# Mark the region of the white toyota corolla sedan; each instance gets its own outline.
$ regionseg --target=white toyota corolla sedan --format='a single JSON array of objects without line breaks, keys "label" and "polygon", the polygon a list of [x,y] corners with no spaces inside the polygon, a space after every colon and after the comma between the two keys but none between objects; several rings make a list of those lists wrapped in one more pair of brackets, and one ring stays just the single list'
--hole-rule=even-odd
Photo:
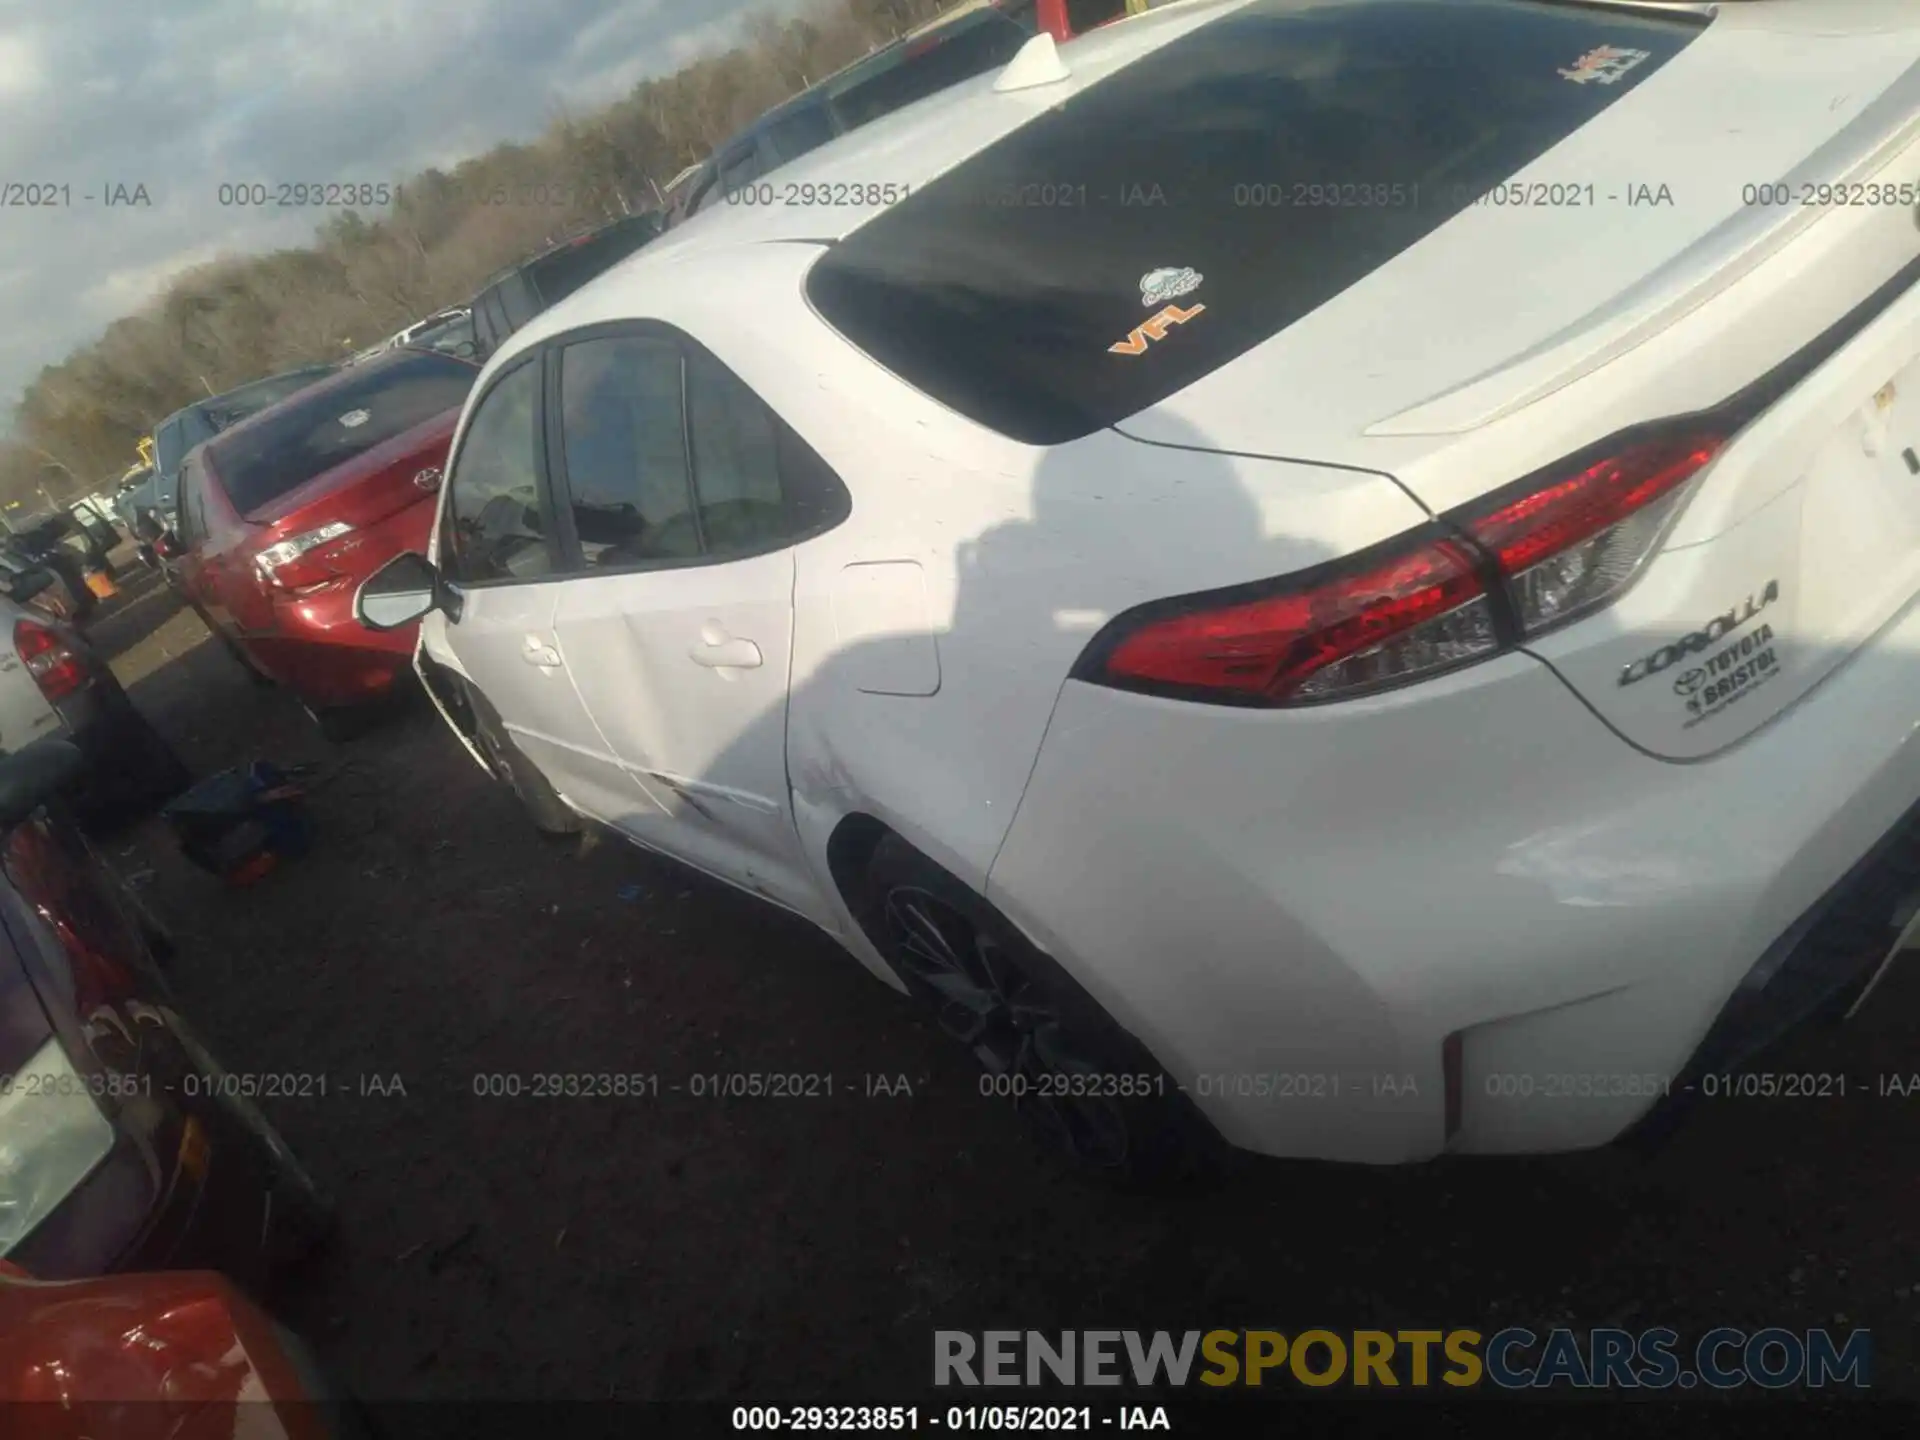
[{"label": "white toyota corolla sedan", "polygon": [[916,104],[745,188],[533,321],[486,366],[456,433],[431,555],[400,558],[361,592],[366,623],[423,622],[420,667],[448,720],[550,833],[601,824],[815,921],[882,978],[928,1003],[986,1067],[982,1080],[1092,1169],[1142,1176],[1212,1147],[1362,1161],[1594,1147],[1671,1113],[1801,1018],[1857,1007],[1902,940],[1920,878],[1920,117],[1920,7],[1909,0],[1754,0],[1716,5],[1496,0],[1187,0],[1059,46],[1036,38],[1009,67]]}]

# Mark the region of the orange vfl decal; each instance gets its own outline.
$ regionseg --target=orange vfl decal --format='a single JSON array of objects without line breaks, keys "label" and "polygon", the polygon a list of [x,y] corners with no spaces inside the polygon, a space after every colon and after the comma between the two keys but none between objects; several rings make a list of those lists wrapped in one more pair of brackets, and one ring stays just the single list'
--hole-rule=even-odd
[{"label": "orange vfl decal", "polygon": [[1110,353],[1133,356],[1145,353],[1150,343],[1164,339],[1170,326],[1185,323],[1206,311],[1205,303],[1184,308],[1176,304],[1169,304],[1131,331],[1127,339],[1109,346]]}]

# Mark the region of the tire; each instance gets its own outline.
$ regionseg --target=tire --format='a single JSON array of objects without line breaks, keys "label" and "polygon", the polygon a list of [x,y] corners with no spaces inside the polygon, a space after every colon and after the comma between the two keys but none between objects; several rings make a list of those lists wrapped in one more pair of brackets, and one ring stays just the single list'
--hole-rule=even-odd
[{"label": "tire", "polygon": [[496,778],[513,791],[530,821],[542,837],[563,848],[578,848],[584,843],[585,827],[581,817],[566,804],[531,760],[506,735],[499,715],[470,684],[464,687],[475,723],[472,739]]},{"label": "tire", "polygon": [[[894,835],[882,838],[866,868],[864,901],[868,933],[913,995],[931,1007],[944,1030],[972,1049],[988,1075],[1005,1076],[1016,1109],[1045,1148],[1081,1175],[1124,1188],[1152,1188],[1209,1175],[1226,1159],[1226,1146],[1143,1044],[1121,1027],[1057,964],[965,884]],[[1104,1094],[1125,1080],[1139,1086],[1137,1095]]]}]

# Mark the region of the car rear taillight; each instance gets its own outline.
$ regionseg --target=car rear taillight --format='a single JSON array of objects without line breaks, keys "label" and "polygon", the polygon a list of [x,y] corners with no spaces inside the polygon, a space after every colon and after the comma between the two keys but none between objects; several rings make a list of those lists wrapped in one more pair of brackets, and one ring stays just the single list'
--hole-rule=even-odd
[{"label": "car rear taillight", "polygon": [[1320,703],[1374,693],[1483,659],[1613,601],[1630,585],[1647,562],[1691,482],[1719,453],[1728,438],[1722,433],[1686,433],[1671,438],[1635,441],[1573,471],[1533,477],[1411,534],[1300,576],[1141,606],[1118,617],[1098,635],[1073,669],[1074,678],[1113,687],[1216,703],[1276,706]]},{"label": "car rear taillight", "polygon": [[1624,591],[1647,561],[1688,486],[1725,446],[1725,434],[1700,433],[1640,442],[1544,486],[1528,481],[1453,518],[1494,558],[1520,631],[1530,636],[1603,606]]},{"label": "car rear taillight", "polygon": [[87,685],[89,675],[83,659],[57,631],[24,617],[15,623],[14,642],[16,652],[45,698],[53,703],[68,697]]},{"label": "car rear taillight", "polygon": [[281,588],[298,591],[334,578],[336,572],[330,567],[312,562],[303,567],[299,562],[312,551],[352,532],[353,526],[345,522],[332,522],[321,527],[286,538],[262,550],[255,557],[256,570],[262,579]]}]

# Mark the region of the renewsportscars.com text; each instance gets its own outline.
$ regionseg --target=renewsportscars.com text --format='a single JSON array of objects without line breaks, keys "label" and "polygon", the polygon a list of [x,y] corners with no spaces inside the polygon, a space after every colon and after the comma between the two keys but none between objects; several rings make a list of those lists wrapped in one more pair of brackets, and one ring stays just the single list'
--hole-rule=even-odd
[{"label": "renewsportscars.com text", "polygon": [[1489,1334],[1466,1328],[1397,1331],[1308,1329],[1290,1334],[1267,1330],[1153,1331],[935,1331],[934,1384],[941,1387],[1166,1386],[1259,1387],[1265,1385],[1375,1387],[1686,1389],[1869,1387],[1872,1338],[1869,1331],[1714,1328],[1690,1341],[1666,1326],[1635,1331],[1613,1328],[1532,1330],[1512,1326]]}]

